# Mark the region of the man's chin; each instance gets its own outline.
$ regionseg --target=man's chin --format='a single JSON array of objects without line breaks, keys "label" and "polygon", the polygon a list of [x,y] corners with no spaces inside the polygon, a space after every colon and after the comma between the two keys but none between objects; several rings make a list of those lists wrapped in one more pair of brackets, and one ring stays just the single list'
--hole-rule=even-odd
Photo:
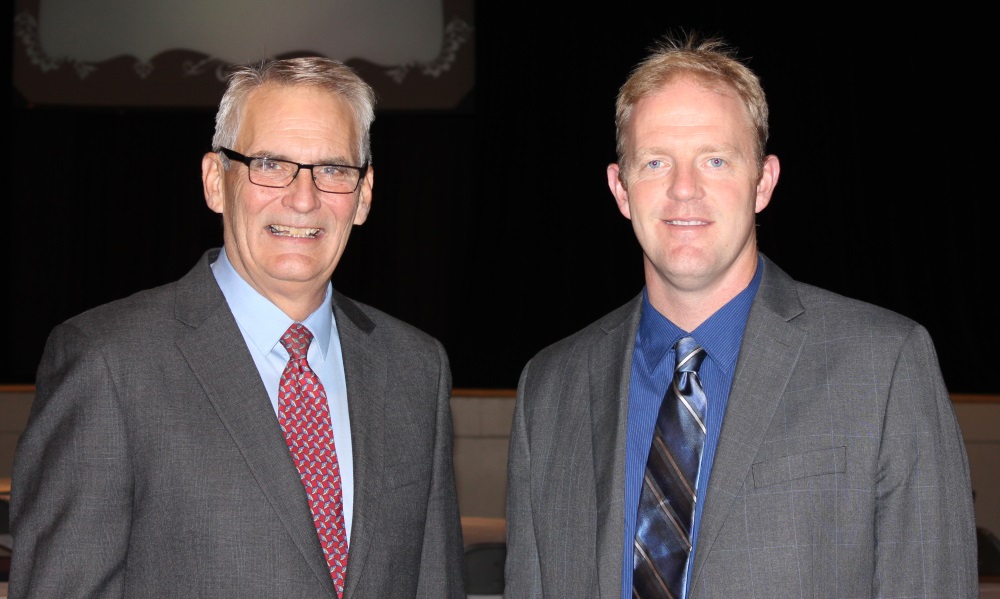
[{"label": "man's chin", "polygon": [[314,256],[295,253],[279,256],[270,263],[266,270],[266,275],[276,282],[291,284],[297,283],[302,284],[315,283],[325,285],[330,278],[336,264],[330,257],[318,258]]}]

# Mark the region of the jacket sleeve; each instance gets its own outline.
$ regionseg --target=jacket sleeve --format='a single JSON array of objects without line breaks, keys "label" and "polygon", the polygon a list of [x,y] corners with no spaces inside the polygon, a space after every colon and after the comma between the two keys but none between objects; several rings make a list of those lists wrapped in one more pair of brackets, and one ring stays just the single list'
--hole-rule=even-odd
[{"label": "jacket sleeve", "polygon": [[463,559],[464,553],[453,460],[453,429],[450,402],[452,384],[449,362],[443,346],[435,341],[439,358],[440,370],[438,391],[433,466],[423,543],[417,597],[429,599],[466,599],[463,575]]},{"label": "jacket sleeve", "polygon": [[541,596],[541,575],[538,549],[535,537],[530,486],[531,454],[525,415],[528,389],[527,380],[532,363],[528,362],[520,376],[511,433],[508,460],[508,483],[506,517],[507,523],[506,533],[507,553],[505,568],[505,597],[509,599],[522,599]]},{"label": "jacket sleeve", "polygon": [[912,596],[978,598],[977,550],[972,491],[966,451],[953,406],[941,375],[935,351],[928,333],[923,327],[917,326],[903,345],[897,360],[889,391],[878,457],[878,481],[876,485],[874,597]]},{"label": "jacket sleeve", "polygon": [[70,324],[59,325],[49,338],[36,376],[36,394],[26,427],[16,449],[13,470],[10,519],[13,545],[8,595],[13,599],[88,597],[97,598],[122,597],[126,556],[131,519],[133,487],[125,423],[116,392],[115,380],[97,342]]}]

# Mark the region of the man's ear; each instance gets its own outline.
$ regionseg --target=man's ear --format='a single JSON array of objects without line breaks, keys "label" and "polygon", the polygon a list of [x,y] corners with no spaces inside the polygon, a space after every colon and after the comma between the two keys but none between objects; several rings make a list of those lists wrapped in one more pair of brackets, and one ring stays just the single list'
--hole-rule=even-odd
[{"label": "man's ear", "polygon": [[608,185],[617,203],[619,210],[627,219],[631,220],[630,211],[630,207],[628,201],[628,192],[621,179],[620,166],[616,163],[612,163],[607,168],[607,179]]},{"label": "man's ear", "polygon": [[215,152],[208,152],[203,156],[202,163],[202,171],[203,189],[206,202],[209,208],[215,212],[221,214],[224,212],[225,184],[225,170],[223,166],[221,156]]},{"label": "man's ear", "polygon": [[365,222],[369,213],[372,199],[372,193],[374,177],[374,171],[373,167],[369,166],[359,191],[359,197],[358,206],[355,213],[354,221],[354,225],[360,225]]},{"label": "man's ear", "polygon": [[780,170],[780,166],[778,158],[774,155],[768,155],[765,159],[762,171],[762,176],[756,187],[755,209],[755,213],[760,213],[769,203],[779,178]]}]

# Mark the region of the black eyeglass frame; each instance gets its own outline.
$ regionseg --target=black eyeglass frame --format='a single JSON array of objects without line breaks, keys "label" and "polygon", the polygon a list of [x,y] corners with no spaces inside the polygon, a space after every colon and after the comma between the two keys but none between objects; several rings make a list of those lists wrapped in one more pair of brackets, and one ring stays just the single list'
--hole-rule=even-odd
[{"label": "black eyeglass frame", "polygon": [[[252,184],[270,188],[286,188],[294,182],[302,168],[309,169],[314,185],[318,190],[324,193],[342,194],[355,193],[358,189],[368,170],[369,165],[367,161],[360,167],[356,166],[331,163],[325,164],[304,164],[289,160],[263,157],[250,157],[225,147],[220,146],[218,151],[228,158],[244,164],[248,169],[248,178]],[[272,185],[262,184],[252,180],[249,175],[251,171],[250,165],[253,160],[272,160],[295,165],[297,168],[289,182],[284,185]],[[358,180],[353,190],[344,192],[328,191],[320,188],[317,184],[313,168],[328,166],[351,169],[359,172]]]}]

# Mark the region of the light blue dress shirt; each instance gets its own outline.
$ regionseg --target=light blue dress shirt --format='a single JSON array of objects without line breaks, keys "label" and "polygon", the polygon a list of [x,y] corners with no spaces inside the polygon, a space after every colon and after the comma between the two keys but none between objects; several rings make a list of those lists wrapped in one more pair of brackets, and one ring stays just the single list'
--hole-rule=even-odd
[{"label": "light blue dress shirt", "polygon": [[[213,274],[219,285],[242,334],[269,396],[276,418],[278,411],[278,390],[280,378],[289,358],[288,352],[280,343],[281,337],[294,320],[254,289],[236,272],[223,248],[212,267]],[[328,282],[323,304],[302,322],[314,335],[306,358],[326,390],[341,477],[343,514],[347,536],[350,540],[353,510],[353,457],[345,376],[341,346],[331,305],[332,285]]]},{"label": "light blue dress shirt", "polygon": [[[687,333],[652,308],[644,288],[642,310],[633,353],[628,406],[626,446],[622,599],[631,599],[636,518],[645,468],[660,405],[672,380],[675,359],[673,345]],[[684,584],[683,597],[687,597],[690,580],[690,568],[697,545],[697,537],[707,487],[742,340],[751,305],[759,287],[764,264],[759,257],[757,271],[749,286],[689,334],[707,351],[698,373],[707,396],[706,435],[696,489],[696,501],[692,535],[693,547]]]}]

